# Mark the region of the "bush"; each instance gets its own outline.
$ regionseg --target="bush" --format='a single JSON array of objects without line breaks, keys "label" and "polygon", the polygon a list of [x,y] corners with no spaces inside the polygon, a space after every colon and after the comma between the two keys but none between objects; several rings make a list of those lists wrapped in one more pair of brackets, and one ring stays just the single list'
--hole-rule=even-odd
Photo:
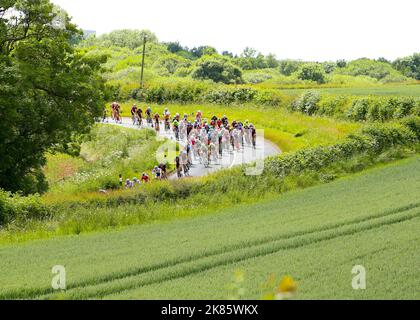
[{"label": "bush", "polygon": [[402,124],[408,128],[413,132],[414,132],[417,137],[418,140],[420,140],[420,117],[418,116],[410,116],[412,117],[408,117],[401,122]]},{"label": "bush", "polygon": [[333,96],[327,95],[329,96],[323,96],[321,100],[319,101],[318,105],[318,109],[317,113],[321,115],[332,116],[338,116],[343,113],[343,109],[344,111],[349,103],[349,97],[345,96],[339,96],[331,95]]},{"label": "bush", "polygon": [[284,104],[287,98],[287,97],[282,94],[277,90],[270,90],[266,89],[268,90],[258,90],[254,100],[256,102],[259,104],[274,106],[278,106]]},{"label": "bush", "polygon": [[419,143],[418,137],[410,128],[400,125],[391,126],[379,125],[374,125],[363,129],[360,133],[349,136],[344,142],[330,146],[323,146],[301,150],[295,153],[288,154],[268,159],[266,162],[264,170],[265,174],[285,177],[293,173],[300,173],[307,170],[313,171],[317,171],[333,163],[349,159],[360,154],[378,155],[382,152],[395,146],[407,146]]},{"label": "bush", "polygon": [[209,91],[204,97],[204,100],[207,102],[219,104],[226,104],[226,105],[234,103],[245,103],[253,101],[257,93],[256,90],[249,88],[238,87],[234,88],[221,88],[214,90]]},{"label": "bush", "polygon": [[49,208],[41,203],[39,195],[33,195],[24,197],[17,194],[13,194],[2,190],[0,190],[0,226],[7,224],[15,220],[23,221],[27,220],[38,219],[42,219],[47,217],[51,214]]},{"label": "bush", "polygon": [[297,77],[302,80],[307,80],[316,82],[320,84],[325,83],[326,81],[326,75],[323,66],[317,63],[306,63],[301,66],[297,72]]},{"label": "bush", "polygon": [[381,98],[375,97],[371,97],[367,98],[361,98],[354,100],[351,106],[347,111],[346,116],[350,119],[356,121],[378,121],[383,122],[395,119],[400,119],[412,115],[417,115],[419,109],[420,101],[419,99],[400,97]]},{"label": "bush", "polygon": [[314,114],[317,110],[317,104],[320,100],[320,96],[319,92],[315,91],[308,91],[303,94],[297,99],[292,103],[292,110],[295,111],[299,111],[306,114],[310,115]]},{"label": "bush", "polygon": [[196,67],[192,73],[192,77],[196,79],[207,80],[211,80],[215,82],[221,82],[227,84],[239,84],[243,82],[242,77],[242,72],[240,68],[234,65],[227,59],[223,57],[213,56],[204,56],[196,62]]}]

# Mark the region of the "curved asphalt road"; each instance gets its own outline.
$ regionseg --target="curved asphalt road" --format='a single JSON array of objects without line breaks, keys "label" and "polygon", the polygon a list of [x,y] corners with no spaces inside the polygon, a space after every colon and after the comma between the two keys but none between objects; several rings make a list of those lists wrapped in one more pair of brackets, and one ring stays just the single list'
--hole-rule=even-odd
[{"label": "curved asphalt road", "polygon": [[[196,160],[193,161],[193,165],[190,170],[189,174],[193,177],[197,177],[204,176],[219,170],[242,164],[252,163],[270,156],[281,154],[281,150],[271,142],[263,137],[263,133],[257,130],[257,145],[256,149],[246,145],[240,152],[232,152],[228,153],[224,152],[223,157],[216,163],[212,162],[208,168],[205,167]],[[131,118],[125,118],[122,119],[122,124],[117,124],[109,118],[106,123],[123,126],[123,127],[141,130],[137,125],[133,125]],[[175,140],[175,136],[171,133],[169,134],[165,132],[162,125],[161,127],[160,135],[169,139]],[[176,179],[176,174],[172,174],[169,179]],[[179,143],[182,145],[184,144],[181,140]],[[143,129],[146,125],[144,121]]]}]

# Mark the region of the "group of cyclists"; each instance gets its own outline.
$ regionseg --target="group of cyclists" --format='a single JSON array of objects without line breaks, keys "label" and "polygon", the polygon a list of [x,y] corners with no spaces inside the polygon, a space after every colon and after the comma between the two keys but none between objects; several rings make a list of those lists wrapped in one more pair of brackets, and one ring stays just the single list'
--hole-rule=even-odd
[{"label": "group of cyclists", "polygon": [[[230,122],[227,116],[220,117],[214,116],[210,119],[206,119],[201,111],[191,115],[185,114],[182,116],[178,113],[173,117],[167,107],[162,114],[165,133],[173,132],[176,140],[181,142],[180,144],[184,146],[175,160],[176,170],[178,177],[189,176],[189,172],[194,160],[198,161],[206,167],[209,167],[211,163],[219,163],[225,153],[241,152],[246,145],[256,148],[256,144],[257,134],[255,126],[247,120],[243,122],[234,120]],[[155,128],[160,127],[159,114],[155,115],[155,120],[154,124]]]},{"label": "group of cyclists", "polygon": [[[255,126],[247,120],[243,121],[229,121],[228,116],[218,117],[214,115],[211,119],[204,118],[202,111],[190,114],[185,114],[182,116],[178,113],[171,115],[169,109],[165,108],[163,114],[153,113],[151,107],[148,107],[144,110],[140,107],[134,104],[131,109],[132,122],[135,126],[154,128],[159,135],[162,126],[166,134],[173,134],[182,147],[179,154],[174,160],[178,178],[189,176],[189,172],[194,160],[199,162],[206,167],[209,167],[211,163],[219,163],[225,153],[242,152],[246,145],[255,149],[257,141],[257,134]],[[153,169],[154,178],[160,180],[168,178],[166,164],[161,164]],[[111,106],[114,121],[121,123],[120,110],[119,103],[113,103]],[[142,182],[143,178],[137,181]]]}]

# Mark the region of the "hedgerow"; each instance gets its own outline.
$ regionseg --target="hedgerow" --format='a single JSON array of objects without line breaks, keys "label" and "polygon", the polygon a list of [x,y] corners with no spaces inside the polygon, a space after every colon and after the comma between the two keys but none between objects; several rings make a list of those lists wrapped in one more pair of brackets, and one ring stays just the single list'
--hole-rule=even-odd
[{"label": "hedgerow", "polygon": [[174,83],[158,82],[149,85],[142,89],[134,84],[128,84],[120,85],[119,90],[116,90],[117,94],[116,99],[123,101],[134,99],[144,101],[148,103],[156,103],[160,104],[167,103],[189,103],[193,102],[200,103],[207,103],[229,105],[235,104],[252,103],[274,106],[285,105],[286,97],[279,90],[267,89],[258,89],[245,86],[232,86],[218,85],[208,82],[187,81]]},{"label": "hedgerow", "polygon": [[4,191],[0,189],[0,226],[7,224],[15,220],[21,220],[42,219],[47,217],[51,214],[50,208],[43,204],[42,203],[39,195],[22,196],[18,194],[13,194],[9,192]]},{"label": "hedgerow", "polygon": [[291,105],[292,110],[304,113],[310,115],[319,115],[334,116],[360,122],[368,121],[377,122],[384,122],[392,120],[401,119],[410,116],[420,116],[420,98],[390,96],[392,97],[361,97],[320,95],[318,91],[308,91],[299,96]]},{"label": "hedgerow", "polygon": [[343,142],[330,146],[322,146],[300,150],[295,153],[287,154],[283,156],[267,159],[265,165],[265,173],[277,175],[283,177],[293,173],[299,173],[308,170],[316,171],[325,167],[335,162],[346,160],[356,155],[364,153],[371,155],[376,155],[386,150],[395,146],[405,146],[414,145],[419,142],[418,135],[407,127],[400,125],[394,126],[372,125],[372,126],[362,129],[361,133],[351,135]]}]

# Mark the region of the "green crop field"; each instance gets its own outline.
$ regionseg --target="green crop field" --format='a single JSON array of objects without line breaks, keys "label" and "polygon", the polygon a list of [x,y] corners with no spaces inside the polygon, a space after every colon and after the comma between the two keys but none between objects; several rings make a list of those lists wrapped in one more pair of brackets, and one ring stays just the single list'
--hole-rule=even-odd
[{"label": "green crop field", "polygon": [[[58,238],[0,247],[0,298],[34,298],[65,299],[80,298],[199,299],[203,298],[224,299],[232,297],[261,299],[267,294],[267,279],[290,275],[298,284],[297,298],[399,298],[419,298],[419,255],[420,201],[419,197],[420,177],[413,173],[420,172],[420,157],[412,158],[378,168],[324,185],[288,193],[278,198],[249,206],[239,206],[213,215],[129,228],[119,231]],[[67,291],[58,293],[51,290],[51,268],[55,265],[64,265],[67,273]],[[367,290],[352,290],[352,267],[363,264],[367,273]]]}]

